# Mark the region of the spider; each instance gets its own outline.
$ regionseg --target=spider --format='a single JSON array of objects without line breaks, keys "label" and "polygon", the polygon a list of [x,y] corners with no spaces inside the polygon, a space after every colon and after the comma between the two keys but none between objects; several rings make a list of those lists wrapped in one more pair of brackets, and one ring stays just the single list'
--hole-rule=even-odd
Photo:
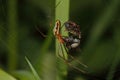
[{"label": "spider", "polygon": [[[74,26],[73,27],[71,26],[70,27],[72,27],[72,28],[69,28],[69,26],[67,25],[67,23],[65,23],[65,27],[66,27],[66,25],[67,25],[67,31],[70,32],[72,35],[71,36],[63,36],[61,35],[61,23],[60,20],[56,20],[55,26],[53,30],[53,33],[55,37],[55,36],[60,44],[60,47],[62,52],[62,56],[60,55],[60,53],[58,53],[58,56],[63,59],[68,65],[72,66],[74,68],[84,73],[86,72],[80,69],[79,68],[72,65],[65,57],[63,52],[64,52],[61,46],[63,45],[64,47],[66,52],[67,52],[67,55],[71,58],[75,60],[80,64],[85,67],[88,67],[86,65],[80,62],[80,61],[74,58],[73,56],[69,54],[69,50],[73,49],[79,46],[80,45],[80,38],[81,38],[80,34],[78,34],[78,31],[80,33],[80,31],[79,30],[75,29],[72,31],[72,28],[74,28]],[[78,37],[73,37],[73,36],[78,36]],[[76,33],[75,31],[77,31]],[[77,26],[78,27],[78,26]],[[76,27],[75,27],[76,28]],[[60,50],[60,49],[59,50]],[[58,51],[59,52],[59,51]]]}]

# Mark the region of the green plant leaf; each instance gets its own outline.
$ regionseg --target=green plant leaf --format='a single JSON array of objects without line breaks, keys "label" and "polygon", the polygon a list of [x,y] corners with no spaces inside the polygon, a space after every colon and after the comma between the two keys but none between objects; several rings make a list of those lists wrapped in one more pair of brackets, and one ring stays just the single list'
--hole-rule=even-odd
[{"label": "green plant leaf", "polygon": [[35,70],[31,63],[30,62],[26,56],[25,58],[30,68],[31,69],[34,76],[35,80],[41,80],[38,74]]}]

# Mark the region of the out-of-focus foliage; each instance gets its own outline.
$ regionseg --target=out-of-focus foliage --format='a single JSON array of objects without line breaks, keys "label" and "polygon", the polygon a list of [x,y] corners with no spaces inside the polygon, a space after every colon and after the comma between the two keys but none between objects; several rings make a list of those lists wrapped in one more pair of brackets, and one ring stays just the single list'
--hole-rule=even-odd
[{"label": "out-of-focus foliage", "polygon": [[[31,75],[29,67],[25,60],[25,56],[27,56],[38,73],[40,77],[41,78],[45,80],[55,80],[56,78],[56,66],[55,47],[55,39],[53,38],[52,31],[52,27],[54,26],[55,8],[55,0],[0,0],[0,68],[1,68],[10,73],[17,78],[23,80],[27,79],[32,80],[33,78]],[[111,80],[119,80],[120,78],[120,63],[120,27],[120,15],[119,17],[120,11],[120,0],[70,0],[70,19],[80,25],[81,34],[82,34],[80,49],[81,49],[81,52],[77,53],[72,53],[77,55],[81,61],[87,65],[88,65],[87,71],[90,73],[86,75],[82,75],[79,71],[74,70],[71,66],[68,71],[68,74],[67,79],[70,80],[90,80],[88,79],[95,80],[106,80],[104,79]],[[39,32],[39,31],[43,33],[48,36],[47,37],[43,37]],[[64,13],[64,6],[62,12]],[[25,78],[23,75],[21,74],[25,74]],[[62,2],[58,5],[62,4]],[[38,32],[37,27],[39,30]],[[75,64],[78,66],[80,65]]]},{"label": "out-of-focus foliage", "polygon": [[0,70],[0,79],[3,80],[16,80],[16,79],[7,73],[5,72],[1,69]]}]

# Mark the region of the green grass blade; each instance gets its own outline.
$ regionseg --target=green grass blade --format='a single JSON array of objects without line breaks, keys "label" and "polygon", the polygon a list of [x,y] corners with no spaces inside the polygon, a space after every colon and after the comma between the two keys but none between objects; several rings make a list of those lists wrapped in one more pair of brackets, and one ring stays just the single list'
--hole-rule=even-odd
[{"label": "green grass blade", "polygon": [[[61,25],[62,24],[67,21],[68,21],[69,17],[69,10],[70,4],[70,0],[55,0],[56,2],[55,1],[56,4],[54,5],[57,5],[55,9],[55,20],[60,20],[61,21]],[[57,63],[58,61],[57,68],[57,80],[64,80],[66,78],[67,74],[67,66],[63,61],[62,63],[61,59],[57,58]],[[56,39],[56,56],[59,57],[59,56],[57,55],[61,53],[59,52],[63,52],[58,49],[61,48],[59,46],[60,46],[58,41]],[[64,47],[61,46],[62,49],[63,48],[62,50],[64,50],[63,53],[60,55],[64,56],[62,55],[67,56],[67,54],[65,50]],[[62,35],[65,35],[63,36],[67,35],[64,30],[64,28],[62,28],[61,33],[62,31]]]},{"label": "green grass blade", "polygon": [[7,73],[5,72],[1,69],[0,70],[0,80],[16,80],[16,79]]},{"label": "green grass blade", "polygon": [[32,71],[33,74],[35,78],[35,80],[41,80],[39,76],[30,62],[26,56],[25,58],[29,66]]}]

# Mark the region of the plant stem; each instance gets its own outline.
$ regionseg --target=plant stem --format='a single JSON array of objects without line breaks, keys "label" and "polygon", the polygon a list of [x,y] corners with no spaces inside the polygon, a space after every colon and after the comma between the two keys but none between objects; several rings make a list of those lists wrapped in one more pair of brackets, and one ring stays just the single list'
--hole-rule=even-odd
[{"label": "plant stem", "polygon": [[8,39],[8,65],[9,71],[11,71],[15,69],[16,69],[17,65],[17,60],[18,58],[17,55],[18,57],[17,53],[18,53],[17,49],[18,41],[17,43],[18,39],[17,22],[17,8],[16,10],[17,6],[17,0],[8,0],[8,31],[9,29],[8,34],[9,34]]},{"label": "plant stem", "polygon": [[[69,9],[70,1],[68,0],[56,0],[56,4],[55,13],[55,20],[60,20],[61,21],[61,25],[66,21],[69,19]],[[67,65],[66,67],[65,63],[62,62],[61,59],[57,59],[57,60],[58,65],[57,63],[58,67],[57,71],[58,69],[57,76],[57,80],[64,80],[65,76],[66,78],[67,72]],[[63,52],[59,50],[60,46],[59,48],[59,43],[60,42],[56,41],[56,54],[58,58],[58,54],[60,52],[58,51]],[[68,35],[64,32],[64,28],[62,28],[61,33],[62,31],[62,35]],[[65,51],[65,49],[63,54],[67,55],[67,53]],[[63,47],[62,47],[63,49],[65,48]]]}]

